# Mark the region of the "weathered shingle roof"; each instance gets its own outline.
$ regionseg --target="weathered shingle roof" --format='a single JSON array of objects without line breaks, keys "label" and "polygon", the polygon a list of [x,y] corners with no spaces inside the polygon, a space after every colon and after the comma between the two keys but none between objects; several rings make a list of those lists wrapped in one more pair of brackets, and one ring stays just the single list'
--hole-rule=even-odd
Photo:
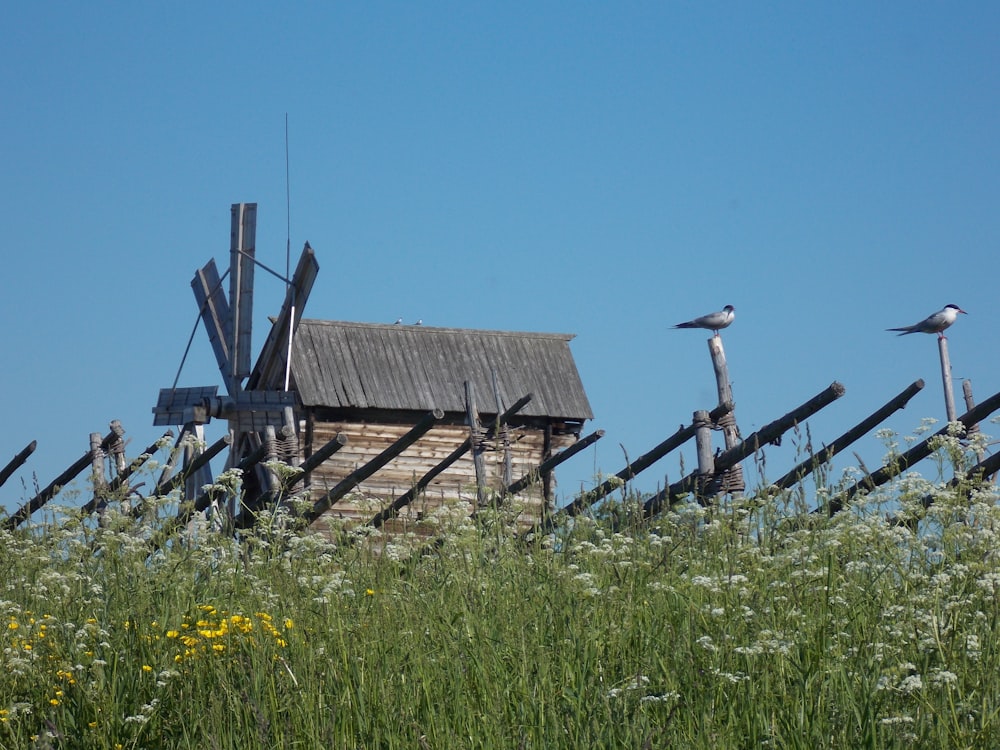
[{"label": "weathered shingle roof", "polygon": [[[519,414],[577,420],[594,418],[568,344],[573,335],[443,328],[423,326],[370,324],[304,319],[298,327],[292,359],[292,371],[300,397],[304,406],[401,410],[429,410],[436,407],[448,412],[465,412],[465,380],[474,382],[479,413],[498,414],[530,391],[535,397]],[[501,403],[498,409],[494,395],[494,372]]]}]

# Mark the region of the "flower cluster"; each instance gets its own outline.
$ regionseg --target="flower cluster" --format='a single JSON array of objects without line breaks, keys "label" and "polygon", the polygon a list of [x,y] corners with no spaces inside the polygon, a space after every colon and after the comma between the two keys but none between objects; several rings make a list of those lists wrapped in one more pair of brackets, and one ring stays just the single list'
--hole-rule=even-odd
[{"label": "flower cluster", "polygon": [[294,626],[292,618],[285,618],[277,624],[269,613],[259,611],[249,615],[221,611],[212,605],[199,605],[197,615],[185,616],[177,626],[166,630],[165,636],[168,640],[176,642],[178,646],[173,657],[174,662],[179,664],[191,659],[215,655],[221,655],[239,648],[269,647],[286,648],[288,644],[287,636]]}]

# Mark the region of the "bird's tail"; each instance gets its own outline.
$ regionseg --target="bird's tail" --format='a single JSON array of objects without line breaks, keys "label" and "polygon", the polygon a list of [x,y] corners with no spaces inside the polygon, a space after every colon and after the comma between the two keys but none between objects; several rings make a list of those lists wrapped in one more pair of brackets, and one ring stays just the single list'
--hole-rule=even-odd
[{"label": "bird's tail", "polygon": [[897,335],[901,336],[914,333],[916,331],[911,327],[904,327],[900,328],[890,328],[885,330],[890,331],[902,331]]},{"label": "bird's tail", "polygon": [[673,326],[674,329],[682,329],[693,328],[698,327],[692,322],[686,322]]}]

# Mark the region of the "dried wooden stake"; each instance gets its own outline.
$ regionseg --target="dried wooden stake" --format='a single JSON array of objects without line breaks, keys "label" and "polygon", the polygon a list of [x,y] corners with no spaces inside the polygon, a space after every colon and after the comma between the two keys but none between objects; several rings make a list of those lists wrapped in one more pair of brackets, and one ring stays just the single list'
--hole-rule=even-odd
[{"label": "dried wooden stake", "polygon": [[[947,425],[936,433],[894,459],[891,464],[887,464],[855,484],[839,496],[831,498],[828,507],[815,508],[814,513],[827,512],[832,515],[842,510],[846,502],[850,501],[861,490],[871,490],[887,482],[932,453],[935,439],[948,433],[949,426]],[[1000,393],[996,393],[955,420],[962,423],[966,429],[1000,408]]]},{"label": "dried wooden stake", "polygon": [[952,380],[950,360],[948,351],[947,338],[943,336],[938,336],[938,343],[940,358],[942,378],[944,393],[946,414],[948,422],[952,422],[956,420],[956,415]]},{"label": "dried wooden stake", "polygon": [[[826,389],[784,416],[768,424],[749,436],[739,444],[715,457],[715,471],[720,472],[733,466],[766,444],[772,442],[794,426],[842,396],[845,392],[844,386],[838,382],[834,382]],[[644,513],[647,518],[654,516],[673,505],[684,495],[694,492],[697,486],[698,472],[694,472],[666,488],[647,500],[644,506]]]},{"label": "dried wooden stake", "polygon": [[2,486],[17,469],[24,464],[29,456],[33,453],[37,446],[37,441],[33,440],[6,465],[3,470],[0,470],[0,486]]},{"label": "dried wooden stake", "polygon": [[924,387],[924,381],[920,378],[864,420],[830,443],[822,450],[802,462],[771,485],[771,489],[780,490],[792,487],[819,467],[830,461],[833,457],[870,431],[897,410],[904,408],[910,399]]}]

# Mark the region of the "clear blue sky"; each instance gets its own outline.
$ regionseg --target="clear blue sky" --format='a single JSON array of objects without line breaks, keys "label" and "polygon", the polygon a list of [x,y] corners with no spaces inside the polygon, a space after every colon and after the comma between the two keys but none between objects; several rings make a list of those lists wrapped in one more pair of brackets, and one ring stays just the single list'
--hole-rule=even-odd
[{"label": "clear blue sky", "polygon": [[[705,332],[669,330],[677,322],[733,303],[738,320],[724,335],[741,429],[748,434],[840,379],[848,394],[809,422],[815,441],[831,440],[921,376],[928,387],[886,425],[905,433],[944,411],[934,336],[896,337],[883,329],[914,322],[953,301],[969,312],[948,332],[956,384],[969,377],[980,400],[1000,389],[995,310],[1000,240],[1000,88],[1000,6],[990,3],[292,3],[13,3],[0,10],[0,239],[3,243],[4,427],[0,466],[34,437],[40,445],[26,468],[0,490],[7,507],[21,503],[34,470],[43,485],[87,450],[88,434],[122,419],[134,454],[158,435],[150,413],[160,387],[170,386],[197,316],[189,279],[211,257],[227,263],[230,203],[258,202],[258,259],[283,270],[286,244],[285,115],[290,125],[292,262],[308,239],[322,267],[307,316],[379,323],[421,318],[430,325],[576,333],[573,349],[603,441],[559,473],[561,494],[623,466],[622,448],[636,458],[715,401]],[[210,347],[199,327],[180,385],[219,383]],[[284,295],[279,281],[258,273],[255,348]],[[641,490],[680,476],[674,455],[640,477]],[[772,478],[792,466],[795,448],[788,442],[766,453]],[[882,445],[872,438],[856,447],[871,469],[880,464]]]}]

